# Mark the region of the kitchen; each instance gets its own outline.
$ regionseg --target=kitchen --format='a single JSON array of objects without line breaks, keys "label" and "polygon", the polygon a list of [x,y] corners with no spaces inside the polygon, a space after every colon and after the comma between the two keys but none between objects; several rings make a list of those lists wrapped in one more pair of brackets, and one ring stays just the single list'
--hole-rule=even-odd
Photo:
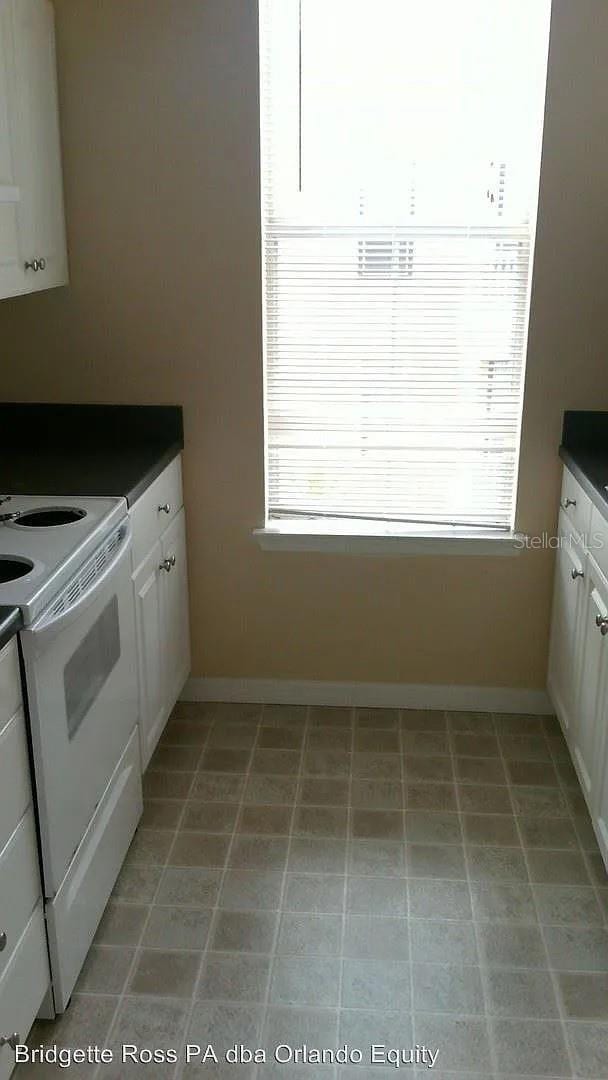
[{"label": "kitchen", "polygon": [[[229,1002],[239,1018],[233,1042],[285,1034],[268,1020],[316,1008],[310,1043],[340,1034],[388,1010],[406,1047],[411,1013],[434,1017],[425,1041],[441,1049],[437,1067],[453,1074],[606,1076],[606,958],[605,798],[598,766],[605,722],[603,677],[604,555],[590,545],[604,507],[601,450],[606,426],[604,211],[607,166],[604,127],[606,12],[598,0],[553,3],[517,490],[517,533],[573,537],[556,555],[550,546],[499,557],[478,538],[461,559],[438,538],[346,536],[269,536],[266,501],[260,199],[258,10],[249,0],[99,3],[88,0],[2,0],[0,79],[0,340],[3,344],[0,419],[0,516],[45,509],[88,514],[66,524],[43,526],[4,520],[2,555],[44,564],[76,552],[42,594],[29,576],[0,584],[0,603],[20,607],[22,624],[2,625],[7,687],[0,698],[23,777],[14,812],[1,811],[0,859],[20,822],[28,858],[35,976],[27,1020],[3,1012],[2,973],[25,929],[24,908],[0,881],[1,910],[15,911],[0,960],[0,1035],[25,1037],[37,1013],[60,1021],[39,1020],[32,1034],[40,1044],[204,1042],[204,1031],[223,1038]],[[87,716],[71,737],[36,721],[40,684],[45,703],[75,645],[66,629],[49,648],[49,672],[37,668],[37,623],[100,545],[125,527],[108,559],[121,582],[119,620],[124,651],[96,702],[131,675],[134,698],[115,719],[116,744],[86,744]],[[392,959],[411,968],[409,990],[376,975],[362,947],[343,963],[370,964],[368,997],[344,999],[344,971],[323,1005],[322,992],[341,946],[304,946],[300,967],[317,973],[319,1001],[302,990],[280,996],[295,951],[267,942],[272,912],[312,914],[329,936],[341,920],[371,918],[372,902],[340,901],[342,847],[357,846],[356,881],[409,882],[406,910],[397,895],[377,910],[377,940],[409,919],[409,951]],[[52,903],[137,724],[139,765],[123,777],[139,775],[101,886],[90,876],[94,903],[74,957],[64,950]],[[469,915],[480,903],[484,844],[461,840],[474,817],[497,815],[494,845],[512,904],[534,897],[534,912],[513,922],[532,959],[523,965],[486,959],[485,925]],[[439,875],[452,914],[420,909],[436,936],[418,959],[411,929],[432,870],[395,875],[396,860],[418,854],[434,822],[452,868],[465,848],[468,871]],[[470,987],[439,1008],[423,994],[432,948],[457,926],[460,944],[444,945],[449,972]],[[404,834],[351,835],[352,819],[375,784],[373,812],[402,815]],[[541,992],[523,1016],[514,1003],[494,1006],[494,975]],[[256,915],[257,944],[241,952],[231,944],[231,910]],[[89,632],[112,592],[103,582],[82,623]],[[500,781],[516,751],[525,755],[524,783]],[[397,732],[403,769],[414,759],[419,775],[396,777],[391,759]],[[67,832],[53,812],[86,795]],[[533,839],[532,817],[551,822],[552,844]],[[15,12],[25,11],[16,80]],[[74,673],[85,696],[94,679],[78,661]],[[374,752],[383,775],[367,776],[362,755]],[[344,753],[352,753],[364,774],[345,777]],[[517,1020],[522,1049],[518,1058],[506,1037]],[[9,1044],[0,1051],[0,1067],[8,1076],[14,1055]],[[313,863],[306,829],[322,829]],[[33,118],[7,112],[14,93]],[[446,802],[427,812],[430,785]],[[16,647],[24,664],[26,701],[15,663]],[[555,960],[567,936],[574,960]],[[442,780],[429,777],[423,746]],[[472,801],[452,804],[452,785]],[[241,900],[217,899],[239,885]],[[49,48],[53,12],[58,56]],[[364,868],[376,846],[379,870]],[[248,881],[268,896],[245,896]],[[225,767],[206,768],[207,752]],[[484,774],[470,763],[481,754]]]}]

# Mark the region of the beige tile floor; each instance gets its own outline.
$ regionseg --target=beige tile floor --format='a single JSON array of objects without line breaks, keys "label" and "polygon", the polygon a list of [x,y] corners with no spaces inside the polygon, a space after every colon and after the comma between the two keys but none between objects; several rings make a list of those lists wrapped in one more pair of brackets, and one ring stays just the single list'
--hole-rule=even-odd
[{"label": "beige tile floor", "polygon": [[[187,1042],[274,1047],[279,1042],[333,1047],[347,1042],[365,1051],[364,1064],[347,1068],[185,1065],[72,1067],[68,1077],[230,1077],[261,1080],[354,1080],[412,1075],[442,1077],[608,1077],[608,880],[556,719],[508,715],[244,705],[177,705],[144,781],[145,813],[68,1011],[56,1024],[37,1023],[30,1044],[182,1047]],[[372,1042],[398,1047],[424,1044],[440,1052],[433,1071],[371,1067],[366,1054]],[[21,1066],[18,1079],[49,1076],[50,1068]]]}]

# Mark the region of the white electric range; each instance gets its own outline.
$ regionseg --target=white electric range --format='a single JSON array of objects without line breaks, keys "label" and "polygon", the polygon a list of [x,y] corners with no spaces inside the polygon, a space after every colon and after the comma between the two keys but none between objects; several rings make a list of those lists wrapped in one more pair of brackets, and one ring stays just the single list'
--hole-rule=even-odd
[{"label": "white electric range", "polygon": [[20,607],[24,624],[20,639],[30,731],[55,1008],[58,1013],[65,1009],[141,813],[141,783],[137,735],[138,703],[136,672],[136,648],[130,560],[131,534],[125,499],[120,498],[0,497],[0,603]]}]

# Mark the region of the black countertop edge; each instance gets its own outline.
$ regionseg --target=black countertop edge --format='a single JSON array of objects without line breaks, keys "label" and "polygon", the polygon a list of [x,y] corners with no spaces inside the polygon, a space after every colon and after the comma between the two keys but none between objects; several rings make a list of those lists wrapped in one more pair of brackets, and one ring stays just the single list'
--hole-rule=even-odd
[{"label": "black countertop edge", "polygon": [[2,649],[22,627],[22,617],[19,607],[0,606],[0,649]]},{"label": "black countertop edge", "polygon": [[571,410],[564,413],[562,440],[559,452],[561,459],[575,477],[594,505],[604,516],[608,517],[608,493],[606,489],[608,482],[608,412],[595,410]]},{"label": "black countertop edge", "polygon": [[183,441],[173,444],[155,456],[146,472],[141,474],[139,478],[134,482],[128,491],[122,491],[120,494],[124,495],[129,506],[132,506],[137,499],[143,494],[152,483],[163,471],[166,467],[183,449]]},{"label": "black countertop edge", "polygon": [[182,407],[173,406],[71,405],[0,403],[0,495],[124,497],[131,506],[184,447]]}]

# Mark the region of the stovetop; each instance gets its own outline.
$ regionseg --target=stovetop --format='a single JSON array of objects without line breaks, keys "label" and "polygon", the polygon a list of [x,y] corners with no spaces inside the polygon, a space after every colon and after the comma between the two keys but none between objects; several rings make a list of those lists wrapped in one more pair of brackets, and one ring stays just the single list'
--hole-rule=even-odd
[{"label": "stovetop", "polygon": [[[82,563],[126,515],[127,507],[125,498],[96,498],[33,496],[0,496],[0,605],[20,606],[25,624],[29,625],[48,605],[56,594],[68,581]],[[18,515],[15,520],[1,520],[6,515]]]}]

